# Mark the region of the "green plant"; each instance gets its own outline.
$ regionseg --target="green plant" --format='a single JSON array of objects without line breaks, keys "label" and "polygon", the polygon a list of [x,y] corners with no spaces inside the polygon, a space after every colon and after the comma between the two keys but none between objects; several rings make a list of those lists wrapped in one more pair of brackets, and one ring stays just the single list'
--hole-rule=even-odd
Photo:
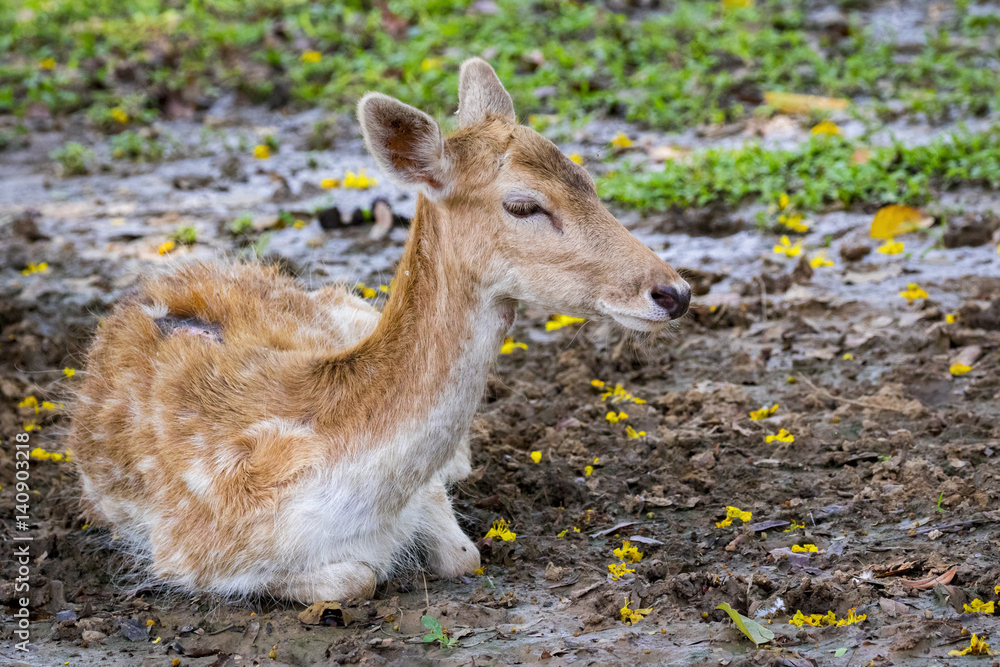
[{"label": "green plant", "polygon": [[624,167],[600,180],[600,195],[643,209],[658,209],[716,204],[735,206],[748,200],[775,203],[786,193],[796,211],[821,210],[832,205],[903,203],[917,205],[925,204],[939,190],[961,185],[975,184],[994,189],[1000,188],[1000,124],[982,133],[961,132],[922,146],[907,147],[899,143],[868,148],[839,137],[815,136],[797,149],[772,151],[755,144],[739,149],[712,149],[693,154],[684,160],[667,162],[661,171],[633,172]]},{"label": "green plant", "polygon": [[245,213],[234,219],[229,226],[229,231],[234,235],[238,236],[248,234],[253,230],[253,218],[249,213]]},{"label": "green plant", "polygon": [[127,159],[131,161],[138,161],[153,162],[161,160],[164,155],[164,148],[159,142],[152,138],[143,138],[139,133],[132,131],[126,131],[113,137],[111,141],[112,156],[117,159]]},{"label": "green plant", "polygon": [[50,153],[50,157],[60,163],[64,175],[85,175],[90,173],[95,157],[94,153],[91,149],[76,142],[69,142],[58,149]]},{"label": "green plant", "polygon": [[[760,93],[774,90],[862,98],[888,112],[887,102],[902,100],[904,113],[922,113],[941,121],[957,113],[984,114],[1000,110],[1000,84],[989,49],[961,48],[957,44],[996,39],[1000,20],[957,6],[946,30],[930,34],[921,52],[900,60],[894,46],[855,19],[847,37],[837,39],[810,25],[798,2],[759,2],[755,8],[734,11],[717,2],[678,0],[668,10],[631,17],[598,3],[496,0],[494,13],[470,12],[467,0],[393,0],[392,11],[404,27],[405,37],[386,33],[379,4],[354,0],[329,4],[298,0],[199,1],[143,0],[136,11],[124,12],[111,0],[30,0],[30,13],[19,10],[21,3],[0,3],[0,49],[10,56],[0,68],[0,111],[22,113],[33,104],[59,114],[101,105],[108,110],[120,106],[139,122],[142,109],[126,109],[124,99],[138,84],[158,92],[157,102],[145,101],[145,111],[162,111],[167,100],[213,99],[232,89],[271,106],[313,106],[319,103],[349,110],[364,91],[377,88],[443,117],[453,111],[458,63],[467,57],[492,50],[491,60],[510,89],[520,113],[576,118],[584,114],[607,114],[666,129],[746,119],[761,108]],[[320,59],[302,60],[303,48],[323,53]],[[147,57],[154,48],[172,53],[170,58]]]},{"label": "green plant", "polygon": [[457,639],[450,637],[439,621],[433,617],[424,614],[421,619],[422,625],[430,631],[429,633],[424,636],[422,641],[425,643],[439,642],[442,648],[448,648],[457,644]]},{"label": "green plant", "polygon": [[192,226],[180,226],[170,236],[171,240],[181,245],[185,245],[189,246],[194,245],[197,241],[197,230]]}]

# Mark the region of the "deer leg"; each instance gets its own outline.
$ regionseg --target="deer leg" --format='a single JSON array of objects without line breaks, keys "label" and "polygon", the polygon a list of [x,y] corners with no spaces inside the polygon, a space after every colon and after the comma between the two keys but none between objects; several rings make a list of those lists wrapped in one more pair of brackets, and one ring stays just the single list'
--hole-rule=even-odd
[{"label": "deer leg", "polygon": [[471,445],[468,433],[466,433],[459,442],[457,447],[453,456],[444,466],[439,472],[439,477],[446,483],[451,483],[459,481],[468,477],[471,472]]},{"label": "deer leg", "polygon": [[351,562],[325,564],[315,569],[293,575],[285,582],[285,597],[305,603],[329,600],[345,600],[349,598],[371,598],[376,585],[376,575],[370,567],[361,563]]},{"label": "deer leg", "polygon": [[466,536],[458,524],[445,488],[440,479],[436,478],[423,489],[423,540],[428,547],[428,565],[433,572],[445,577],[454,577],[472,572],[480,567],[480,554],[473,542]]}]

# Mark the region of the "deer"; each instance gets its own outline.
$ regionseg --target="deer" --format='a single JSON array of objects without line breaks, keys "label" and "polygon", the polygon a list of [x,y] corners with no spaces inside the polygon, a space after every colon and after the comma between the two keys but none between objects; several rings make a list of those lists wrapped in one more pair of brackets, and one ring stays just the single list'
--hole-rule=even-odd
[{"label": "deer", "polygon": [[85,377],[73,410],[69,439],[80,480],[83,515],[113,532],[115,543],[138,560],[134,568],[158,586],[237,597],[258,596],[302,602],[366,598],[417,552],[424,566],[444,579],[470,573],[480,567],[480,552],[457,522],[447,487],[470,473],[469,429],[519,302],[652,334],[671,327],[689,309],[690,289],[678,272],[634,236],[605,208],[586,169],[567,158],[551,141],[517,121],[512,99],[487,61],[473,57],[459,71],[457,129],[446,138],[432,116],[384,94],[370,91],[359,100],[357,114],[366,147],[384,175],[417,194],[416,209],[388,300],[381,311],[341,284],[308,291],[294,278],[259,262],[223,260],[181,263],[143,280],[101,323],[88,354]]}]

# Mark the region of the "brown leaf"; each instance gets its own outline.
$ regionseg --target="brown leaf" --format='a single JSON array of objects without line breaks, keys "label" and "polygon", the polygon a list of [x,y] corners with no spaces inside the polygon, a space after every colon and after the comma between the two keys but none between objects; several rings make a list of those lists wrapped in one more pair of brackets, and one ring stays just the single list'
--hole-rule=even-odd
[{"label": "brown leaf", "polygon": [[945,585],[950,583],[954,577],[957,571],[957,566],[952,568],[940,575],[919,580],[904,580],[902,585],[919,590],[928,590],[939,584]]},{"label": "brown leaf", "polygon": [[347,626],[351,621],[349,614],[344,610],[339,602],[331,601],[317,601],[299,614],[298,618],[303,624],[310,625],[330,625]]}]

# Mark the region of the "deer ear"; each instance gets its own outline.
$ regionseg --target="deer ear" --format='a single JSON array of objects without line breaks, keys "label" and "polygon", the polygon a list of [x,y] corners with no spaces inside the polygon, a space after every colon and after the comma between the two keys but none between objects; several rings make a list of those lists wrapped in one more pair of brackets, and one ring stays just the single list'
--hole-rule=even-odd
[{"label": "deer ear", "polygon": [[513,103],[510,95],[503,86],[492,67],[485,61],[479,58],[470,58],[462,64],[459,76],[459,126],[464,127],[484,120],[491,115],[499,116],[514,122],[516,118]]},{"label": "deer ear", "polygon": [[365,95],[358,104],[358,116],[366,146],[382,172],[403,186],[420,189],[433,198],[439,197],[448,186],[450,170],[442,133],[436,122],[428,114],[386,95],[372,92]]}]

